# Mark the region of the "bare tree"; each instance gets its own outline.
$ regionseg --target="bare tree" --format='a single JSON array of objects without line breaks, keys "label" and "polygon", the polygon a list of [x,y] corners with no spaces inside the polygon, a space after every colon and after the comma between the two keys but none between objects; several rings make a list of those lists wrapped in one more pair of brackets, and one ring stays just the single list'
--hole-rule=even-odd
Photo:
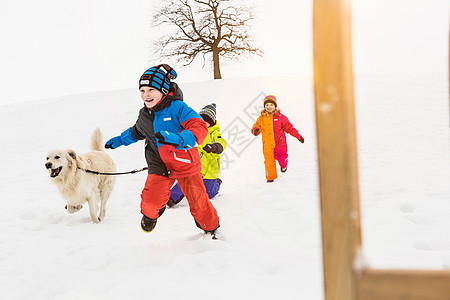
[{"label": "bare tree", "polygon": [[[207,61],[212,62],[214,73],[214,79],[221,79],[220,58],[230,59],[235,61],[239,60],[241,54],[262,56],[262,51],[252,45],[253,41],[249,34],[251,21],[255,20],[252,11],[252,7],[243,5],[236,1],[230,0],[167,0],[156,10],[153,21],[155,27],[170,25],[164,28],[165,35],[155,41],[153,49],[163,59],[176,57],[176,61],[186,66],[191,64],[198,57],[203,57],[203,65]],[[172,28],[173,32],[167,33],[168,27]]]}]

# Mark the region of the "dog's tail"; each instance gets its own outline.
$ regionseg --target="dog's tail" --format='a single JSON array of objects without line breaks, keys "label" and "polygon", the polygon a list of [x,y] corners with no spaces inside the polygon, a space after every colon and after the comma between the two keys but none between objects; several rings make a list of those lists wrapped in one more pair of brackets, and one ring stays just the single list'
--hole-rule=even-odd
[{"label": "dog's tail", "polygon": [[103,151],[103,135],[100,129],[100,128],[97,127],[94,131],[91,138],[91,149],[95,151]]}]

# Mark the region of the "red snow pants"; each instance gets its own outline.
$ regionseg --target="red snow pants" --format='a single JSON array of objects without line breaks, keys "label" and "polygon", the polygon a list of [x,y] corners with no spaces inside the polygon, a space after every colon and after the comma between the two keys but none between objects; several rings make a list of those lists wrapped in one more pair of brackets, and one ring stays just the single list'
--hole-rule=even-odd
[{"label": "red snow pants", "polygon": [[[199,173],[194,175],[177,179],[182,191],[188,202],[191,215],[204,231],[211,231],[219,227],[219,218],[216,210],[210,201],[203,182],[202,175]],[[148,174],[144,189],[141,194],[141,212],[149,218],[156,219],[163,213],[170,196],[170,189],[175,181],[175,179],[155,174]]]}]

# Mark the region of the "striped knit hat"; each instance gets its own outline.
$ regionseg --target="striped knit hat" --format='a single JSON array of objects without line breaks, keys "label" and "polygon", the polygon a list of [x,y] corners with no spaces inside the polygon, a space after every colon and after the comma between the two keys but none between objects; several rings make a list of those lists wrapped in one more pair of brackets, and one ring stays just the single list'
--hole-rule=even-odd
[{"label": "striped knit hat", "polygon": [[176,78],[177,74],[169,65],[165,64],[161,64],[148,69],[140,78],[139,83],[139,90],[143,86],[147,86],[155,88],[165,95],[169,92],[171,80]]},{"label": "striped knit hat", "polygon": [[216,105],[217,104],[213,103],[202,108],[202,109],[199,113],[203,119],[207,122],[212,126],[215,124],[216,120]]},{"label": "striped knit hat", "polygon": [[273,95],[269,95],[265,97],[264,100],[264,107],[266,103],[273,103],[275,106],[276,109],[277,105],[277,100],[275,96]]}]

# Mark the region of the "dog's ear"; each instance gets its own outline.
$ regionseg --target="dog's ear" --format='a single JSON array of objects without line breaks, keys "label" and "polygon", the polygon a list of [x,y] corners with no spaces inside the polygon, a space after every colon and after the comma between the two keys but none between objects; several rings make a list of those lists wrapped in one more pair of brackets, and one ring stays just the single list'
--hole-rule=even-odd
[{"label": "dog's ear", "polygon": [[67,151],[67,154],[74,160],[78,159],[77,158],[76,152],[75,151],[70,149],[70,150]]}]

